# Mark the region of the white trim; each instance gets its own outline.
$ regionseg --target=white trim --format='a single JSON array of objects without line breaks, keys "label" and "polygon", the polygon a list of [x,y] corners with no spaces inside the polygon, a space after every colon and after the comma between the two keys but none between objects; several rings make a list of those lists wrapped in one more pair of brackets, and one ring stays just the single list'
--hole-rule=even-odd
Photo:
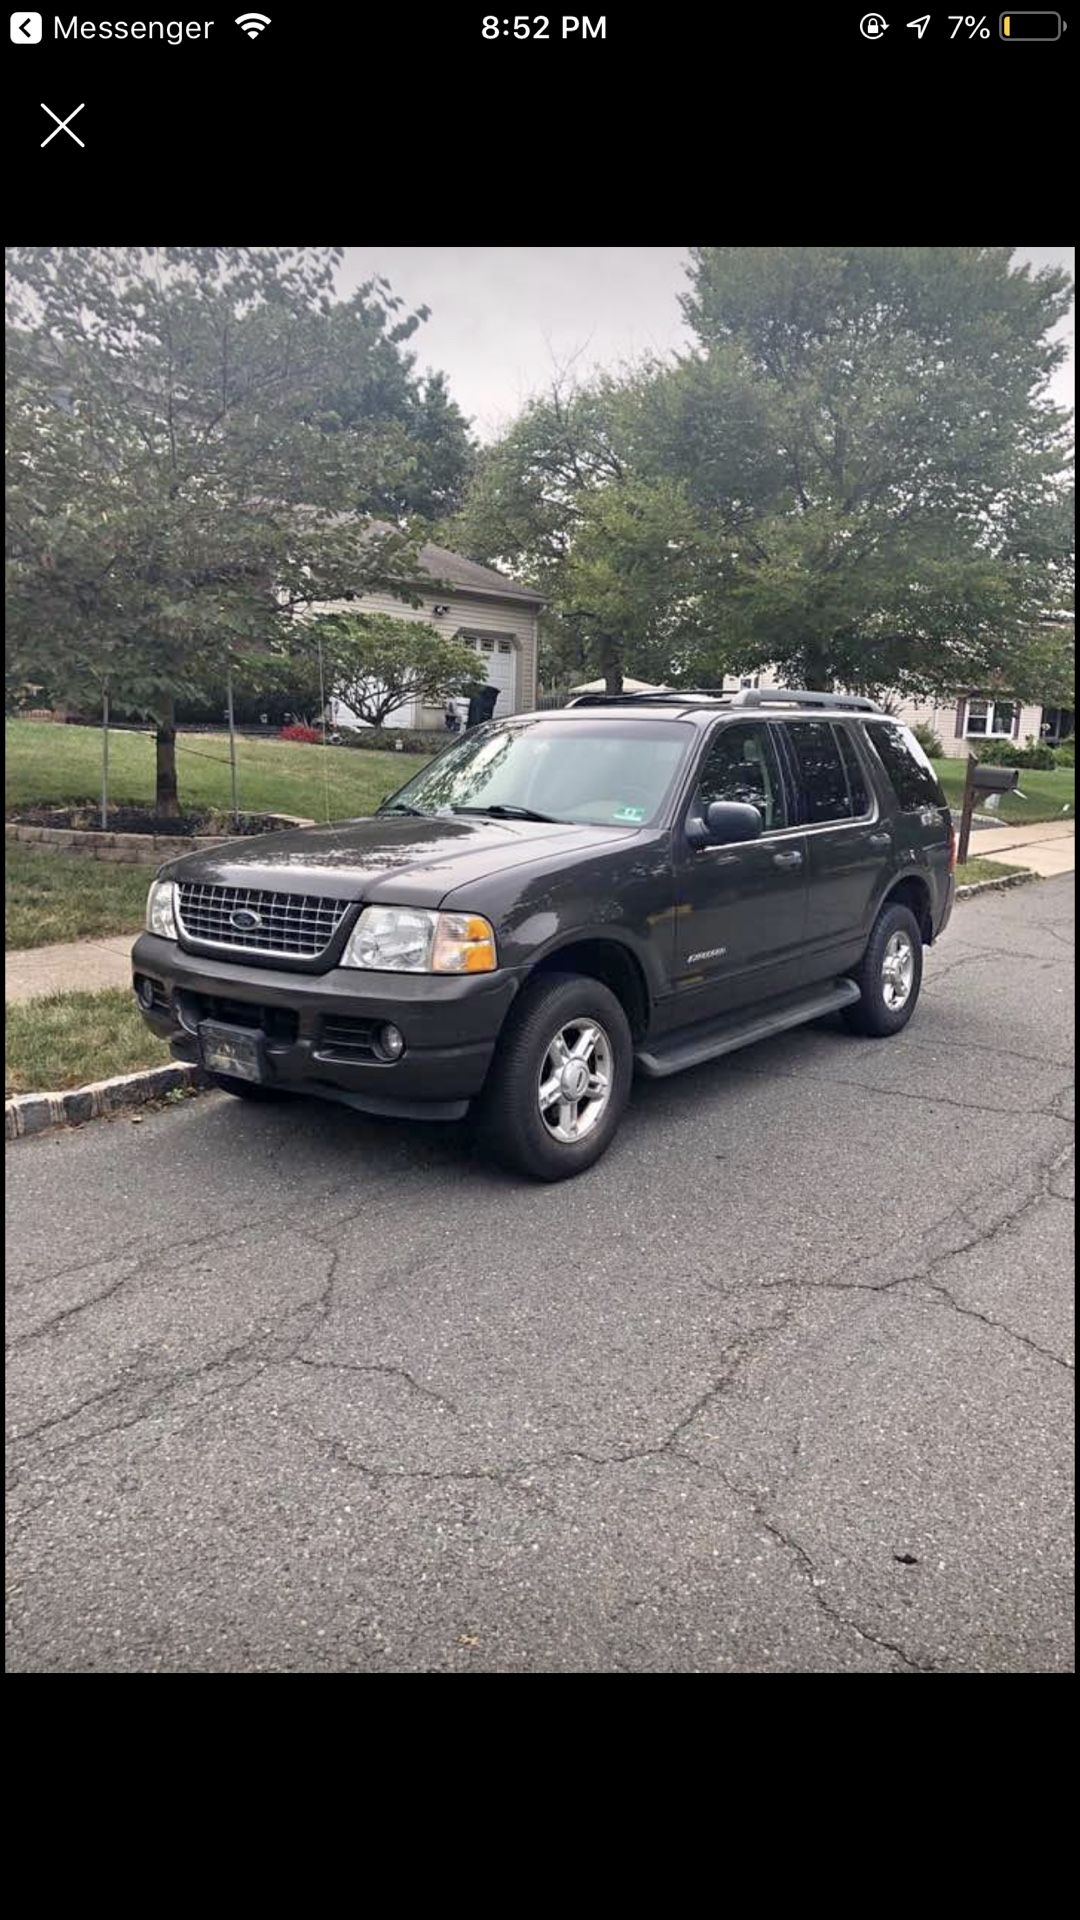
[{"label": "white trim", "polygon": [[[1021,704],[1015,699],[984,699],[979,696],[969,696],[965,699],[964,712],[964,737],[982,740],[1004,740],[1013,738],[1016,719]],[[986,706],[986,726],[984,730],[973,730],[970,726],[971,708],[973,704]],[[994,726],[998,706],[1007,706],[1010,710],[1010,720],[1007,728],[1003,730]]]}]

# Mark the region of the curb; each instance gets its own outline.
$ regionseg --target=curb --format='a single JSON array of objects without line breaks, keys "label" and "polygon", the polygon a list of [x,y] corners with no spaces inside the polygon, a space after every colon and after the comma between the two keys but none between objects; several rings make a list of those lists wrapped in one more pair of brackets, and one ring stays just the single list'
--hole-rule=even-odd
[{"label": "curb", "polygon": [[1031,883],[1043,877],[1030,869],[1019,873],[1002,875],[1000,879],[991,879],[956,887],[956,900],[969,898],[988,891],[1000,891]]},{"label": "curb", "polygon": [[5,1139],[10,1140],[40,1133],[54,1126],[82,1124],[89,1120],[148,1103],[174,1090],[199,1088],[208,1084],[207,1077],[199,1066],[177,1063],[112,1078],[65,1091],[28,1093],[8,1099],[5,1104]]}]

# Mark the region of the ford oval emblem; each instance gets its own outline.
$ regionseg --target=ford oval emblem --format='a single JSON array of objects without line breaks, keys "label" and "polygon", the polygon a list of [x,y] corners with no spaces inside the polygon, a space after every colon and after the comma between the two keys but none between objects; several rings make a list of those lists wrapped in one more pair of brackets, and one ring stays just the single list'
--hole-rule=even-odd
[{"label": "ford oval emblem", "polygon": [[240,909],[229,913],[230,924],[236,931],[243,932],[252,931],[262,926],[262,916],[257,912],[250,909]]}]

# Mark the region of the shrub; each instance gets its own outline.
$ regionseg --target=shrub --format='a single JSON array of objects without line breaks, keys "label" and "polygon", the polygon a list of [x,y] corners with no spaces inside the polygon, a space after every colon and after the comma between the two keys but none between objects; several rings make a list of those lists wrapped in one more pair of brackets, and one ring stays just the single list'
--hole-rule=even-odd
[{"label": "shrub", "polygon": [[299,723],[294,723],[281,729],[279,735],[281,740],[311,744],[322,744],[322,735],[318,730],[305,724]]},{"label": "shrub", "polygon": [[1020,747],[1009,741],[984,741],[975,746],[976,756],[980,762],[1009,767],[1052,770],[1055,764],[1053,749],[1043,744]]},{"label": "shrub", "polygon": [[1075,737],[1070,737],[1059,744],[1056,748],[1052,749],[1054,767],[1069,768],[1075,767]]},{"label": "shrub", "polygon": [[925,753],[931,758],[940,758],[944,756],[944,746],[940,736],[927,724],[921,722],[912,727],[911,731]]}]

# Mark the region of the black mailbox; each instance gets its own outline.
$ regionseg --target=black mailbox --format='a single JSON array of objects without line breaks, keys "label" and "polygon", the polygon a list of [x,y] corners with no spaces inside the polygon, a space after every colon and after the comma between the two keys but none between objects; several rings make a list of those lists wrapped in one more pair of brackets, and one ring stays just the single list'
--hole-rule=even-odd
[{"label": "black mailbox", "polygon": [[1018,787],[1019,775],[1018,769],[977,762],[970,770],[971,787],[977,792],[988,793],[1000,793],[1014,790]]}]

